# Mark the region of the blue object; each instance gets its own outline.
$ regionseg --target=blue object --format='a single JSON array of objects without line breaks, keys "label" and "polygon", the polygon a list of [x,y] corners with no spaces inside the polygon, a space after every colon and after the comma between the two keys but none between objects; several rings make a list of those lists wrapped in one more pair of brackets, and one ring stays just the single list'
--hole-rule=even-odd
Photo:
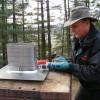
[{"label": "blue object", "polygon": [[55,62],[66,62],[67,61],[65,57],[63,56],[59,56],[55,58],[52,60]]},{"label": "blue object", "polygon": [[63,71],[67,70],[69,67],[69,63],[67,62],[50,62],[48,64],[48,68],[51,70],[61,71],[59,70]]},{"label": "blue object", "polygon": [[61,56],[60,56],[56,58],[55,58],[53,62],[49,62],[47,66],[50,70],[63,71],[67,70],[69,68],[69,64],[65,57]]}]

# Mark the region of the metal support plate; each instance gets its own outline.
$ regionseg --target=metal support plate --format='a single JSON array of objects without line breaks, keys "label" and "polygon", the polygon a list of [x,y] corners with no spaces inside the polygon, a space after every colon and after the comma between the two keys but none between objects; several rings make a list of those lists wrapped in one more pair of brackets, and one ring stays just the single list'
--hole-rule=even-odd
[{"label": "metal support plate", "polygon": [[[45,79],[48,74],[49,70],[47,69],[39,69],[31,71],[23,71],[15,70],[9,69],[12,67],[8,65],[0,69],[0,79],[1,79],[5,80],[3,79],[8,80],[24,80],[37,81],[41,81],[45,80]],[[13,68],[14,69],[14,65]],[[16,67],[15,68],[16,70]]]}]

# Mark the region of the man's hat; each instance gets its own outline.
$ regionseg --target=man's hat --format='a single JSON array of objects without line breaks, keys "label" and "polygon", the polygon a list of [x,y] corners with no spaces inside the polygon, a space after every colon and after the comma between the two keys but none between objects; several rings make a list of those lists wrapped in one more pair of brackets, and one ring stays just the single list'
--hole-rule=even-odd
[{"label": "man's hat", "polygon": [[74,8],[73,8],[70,13],[71,13],[70,16],[69,20],[65,22],[64,27],[69,26],[82,19],[87,18],[91,19],[91,21],[97,21],[97,19],[91,16],[90,11],[89,13],[89,8],[87,7],[82,6],[78,6]]}]

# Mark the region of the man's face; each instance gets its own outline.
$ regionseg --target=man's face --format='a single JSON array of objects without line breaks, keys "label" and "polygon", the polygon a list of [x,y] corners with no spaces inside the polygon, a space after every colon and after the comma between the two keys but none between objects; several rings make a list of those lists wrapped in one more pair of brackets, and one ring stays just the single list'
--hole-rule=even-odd
[{"label": "man's face", "polygon": [[86,20],[86,21],[81,20],[77,22],[70,26],[70,29],[73,34],[76,38],[82,38],[88,34],[86,33],[88,33],[90,28],[89,23],[90,22]]}]

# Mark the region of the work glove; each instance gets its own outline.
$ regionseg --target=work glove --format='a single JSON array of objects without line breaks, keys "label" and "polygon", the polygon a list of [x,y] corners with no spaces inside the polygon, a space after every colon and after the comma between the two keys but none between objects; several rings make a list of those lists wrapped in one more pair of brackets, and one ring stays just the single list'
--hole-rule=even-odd
[{"label": "work glove", "polygon": [[66,62],[67,61],[65,57],[63,56],[58,56],[52,60],[55,62]]},{"label": "work glove", "polygon": [[50,70],[61,71],[66,71],[69,67],[69,62],[62,56],[58,56],[60,57],[55,58],[54,62],[48,62],[47,66]]},{"label": "work glove", "polygon": [[47,66],[50,70],[61,71],[66,71],[69,67],[69,63],[67,62],[49,62]]}]

